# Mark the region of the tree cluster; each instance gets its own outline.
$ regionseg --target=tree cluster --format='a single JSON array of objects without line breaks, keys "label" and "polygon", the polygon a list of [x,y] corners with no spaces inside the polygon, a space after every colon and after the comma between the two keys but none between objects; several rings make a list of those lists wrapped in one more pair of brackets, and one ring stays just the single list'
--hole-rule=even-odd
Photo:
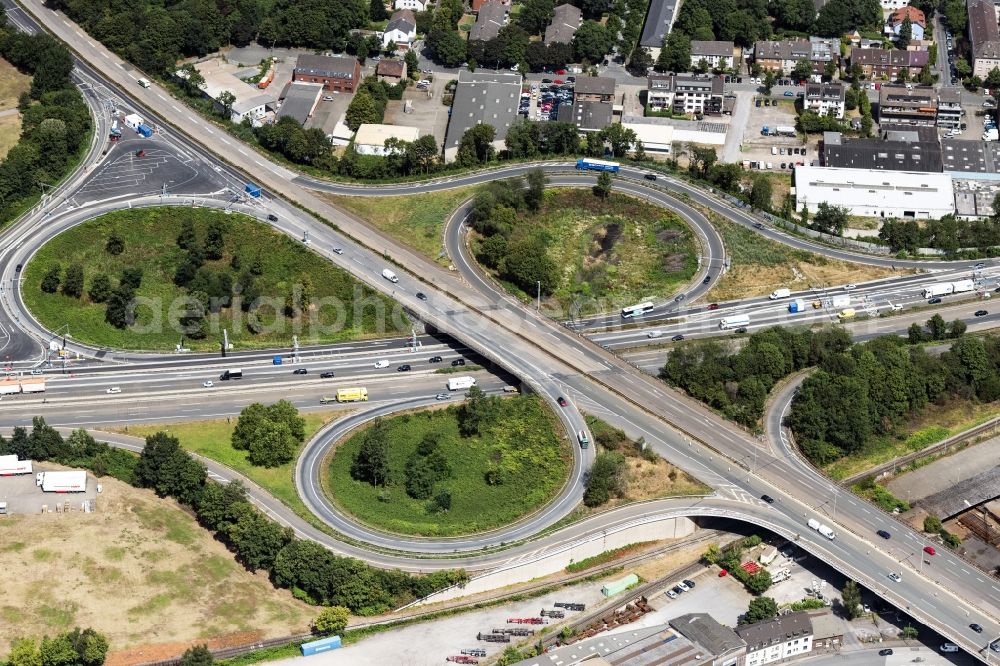
[{"label": "tree cluster", "polygon": [[942,404],[954,399],[991,402],[1000,398],[1000,338],[993,336],[982,338],[964,336],[957,339],[947,351],[938,356],[930,354],[921,347],[906,347],[904,341],[894,336],[884,336],[829,356],[819,362],[819,370],[806,379],[793,401],[786,421],[804,454],[817,464],[824,465],[843,456],[864,449],[872,437],[891,435],[904,423],[931,403]]},{"label": "tree cluster", "polygon": [[352,131],[356,131],[361,124],[377,124],[382,122],[387,103],[390,99],[395,100],[400,100],[408,84],[404,81],[394,85],[390,85],[374,76],[366,76],[358,87],[345,115],[345,122]]},{"label": "tree cluster", "polygon": [[577,129],[572,123],[558,122],[538,122],[527,120],[514,122],[508,130],[505,142],[507,152],[511,158],[520,159],[548,156],[571,155],[578,152],[580,142]]},{"label": "tree cluster", "polygon": [[778,609],[776,601],[770,597],[761,596],[751,599],[747,610],[739,619],[738,624],[751,624],[773,619],[777,617]]},{"label": "tree cluster", "polygon": [[529,214],[540,207],[545,181],[543,174],[533,171],[524,179],[518,178],[492,182],[482,187],[475,195],[471,225],[483,237],[476,247],[477,260],[497,271],[501,279],[509,281],[528,293],[535,293],[539,287],[543,294],[551,294],[558,285],[559,275],[558,268],[548,255],[545,241],[531,223]]},{"label": "tree cluster", "polygon": [[90,468],[97,476],[111,476],[127,483],[134,483],[137,459],[134,455],[124,450],[112,448],[105,443],[99,443],[84,430],[78,429],[65,438],[56,430],[47,425],[43,417],[35,417],[30,431],[22,427],[15,427],[10,440],[0,437],[0,455],[16,454],[20,459],[52,461],[69,466]]},{"label": "tree cluster", "polygon": [[[914,220],[886,220],[879,231],[878,237],[895,251],[903,250],[913,252],[922,247],[935,248],[944,251],[948,255],[953,255],[961,249],[968,248],[983,250],[1000,245],[1000,216],[995,212],[991,219],[959,220],[953,215],[948,215],[936,220],[930,220],[918,223]],[[996,201],[993,209],[998,210]]]},{"label": "tree cluster", "polygon": [[337,163],[336,169],[341,175],[364,180],[373,180],[403,176],[434,173],[442,168],[443,164],[439,158],[440,149],[433,135],[423,135],[411,143],[394,138],[386,139],[385,146],[388,152],[386,156],[361,155],[355,150],[353,145],[349,146]]},{"label": "tree cluster", "polygon": [[709,183],[720,189],[733,194],[741,193],[741,182],[743,175],[743,170],[737,163],[719,163],[716,149],[712,147],[703,147],[691,146],[689,155],[688,173]]},{"label": "tree cluster", "polygon": [[92,126],[89,110],[79,92],[70,82],[72,61],[67,47],[48,35],[28,36],[7,25],[5,17],[0,19],[0,56],[23,72],[32,76],[31,90],[22,96],[19,106],[21,113],[21,131],[18,143],[10,149],[0,165],[0,222],[20,213],[25,201],[40,194],[45,186],[52,186],[62,179],[75,156],[81,152],[89,138]]},{"label": "tree cluster", "polygon": [[[428,433],[418,445],[416,450],[407,460],[405,470],[405,486],[407,494],[414,499],[429,499],[434,494],[435,484],[451,476],[451,466],[447,459],[440,450],[440,435],[433,433]],[[449,506],[440,508],[445,509],[450,508],[450,499]]]},{"label": "tree cluster", "polygon": [[294,405],[286,400],[281,400],[267,407],[259,402],[252,403],[241,411],[231,437],[231,443],[234,449],[247,451],[247,460],[255,466],[276,467],[291,461],[299,445],[303,443],[305,438],[305,422]]},{"label": "tree cluster", "polygon": [[830,131],[839,132],[845,132],[849,131],[849,127],[841,121],[830,115],[819,115],[816,111],[810,110],[804,110],[798,117],[796,121],[797,129],[802,132],[809,133],[813,133]]},{"label": "tree cluster", "polygon": [[263,124],[253,129],[254,134],[259,144],[264,148],[282,155],[294,163],[322,166],[330,162],[332,158],[332,146],[321,128],[306,129],[291,116],[280,117],[274,124]]},{"label": "tree cluster", "polygon": [[762,416],[767,396],[778,380],[798,370],[822,363],[831,356],[838,355],[849,347],[852,338],[844,329],[835,327],[815,331],[773,327],[751,334],[743,348],[732,354],[723,343],[711,340],[680,346],[671,353],[660,373],[661,378],[721,412],[738,423],[750,427],[754,427]]},{"label": "tree cluster", "polygon": [[744,550],[758,546],[761,542],[761,538],[755,534],[733,542],[721,549],[715,544],[711,545],[702,558],[706,563],[719,566],[728,571],[729,575],[741,582],[747,590],[756,596],[763,594],[772,584],[772,579],[768,571],[764,569],[752,575],[740,566]]},{"label": "tree cluster", "polygon": [[340,52],[345,50],[351,30],[366,27],[370,21],[369,0],[340,0],[333,2],[322,0],[190,0],[186,2],[159,3],[143,0],[122,6],[108,0],[52,0],[49,6],[64,12],[96,39],[145,71],[165,74],[171,72],[180,59],[209,54],[228,44],[245,45],[254,40],[269,46],[287,46]]},{"label": "tree cluster", "polygon": [[625,496],[629,477],[629,468],[624,454],[616,451],[602,451],[596,456],[595,461],[588,474],[583,500],[585,505],[589,507],[601,506],[613,497],[621,498]]},{"label": "tree cluster", "polygon": [[90,628],[84,629],[77,627],[71,631],[53,636],[44,636],[39,643],[33,638],[15,638],[12,642],[11,649],[6,662],[9,666],[101,666],[104,662],[109,645],[105,636]]}]

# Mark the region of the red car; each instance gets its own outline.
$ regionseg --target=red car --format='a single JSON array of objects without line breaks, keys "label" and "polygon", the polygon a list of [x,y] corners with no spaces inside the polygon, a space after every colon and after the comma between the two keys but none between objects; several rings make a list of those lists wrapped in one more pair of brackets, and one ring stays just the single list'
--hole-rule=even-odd
[{"label": "red car", "polygon": [[720,577],[724,577],[728,575],[728,571],[725,569],[721,569],[719,572],[718,576]]},{"label": "red car", "polygon": [[560,75],[564,75],[568,72],[564,69],[560,69],[556,71],[556,74]]},{"label": "red car", "polygon": [[925,546],[923,549],[924,552],[932,556],[936,555],[936,550],[931,546]]},{"label": "red car", "polygon": [[718,303],[711,303],[713,304],[708,305],[707,309],[710,310],[716,310],[720,307]]},{"label": "red car", "polygon": [[557,403],[562,407],[566,407],[568,404],[564,397],[560,396],[557,399]]},{"label": "red car", "polygon": [[563,80],[559,79],[555,79],[553,83],[556,84],[563,84],[564,82]]}]

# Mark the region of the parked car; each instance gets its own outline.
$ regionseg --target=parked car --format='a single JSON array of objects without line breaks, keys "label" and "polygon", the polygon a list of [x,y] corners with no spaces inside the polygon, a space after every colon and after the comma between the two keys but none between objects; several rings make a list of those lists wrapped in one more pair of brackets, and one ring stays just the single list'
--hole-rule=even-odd
[{"label": "parked car", "polygon": [[696,587],[695,582],[689,579],[684,579],[683,582],[689,589]]},{"label": "parked car", "polygon": [[668,589],[665,593],[670,599],[674,599],[678,598],[678,594],[671,589]]},{"label": "parked car", "polygon": [[791,91],[785,91],[784,93],[784,97],[793,97],[794,95],[795,94]]},{"label": "parked car", "polygon": [[978,310],[974,313],[976,317],[982,317],[988,315],[988,311],[986,310]]},{"label": "parked car", "polygon": [[451,362],[452,367],[463,366],[467,365],[465,359],[459,358],[460,359],[456,359]]}]

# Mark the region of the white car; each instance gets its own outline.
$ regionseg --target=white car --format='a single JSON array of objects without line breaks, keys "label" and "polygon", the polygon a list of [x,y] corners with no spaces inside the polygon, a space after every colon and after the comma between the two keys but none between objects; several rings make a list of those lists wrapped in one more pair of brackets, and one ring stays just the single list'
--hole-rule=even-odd
[{"label": "white car", "polygon": [[685,592],[690,590],[691,589],[687,584],[682,581],[676,584],[677,587],[681,588]]},{"label": "white car", "polygon": [[648,331],[647,337],[651,339],[656,338],[662,337],[663,333],[662,331],[658,330]]},{"label": "white car", "polygon": [[450,394],[446,393],[440,393],[435,396],[436,400],[446,400],[450,398]]},{"label": "white car", "polygon": [[665,593],[670,599],[674,599],[678,598],[678,594],[671,589],[668,589]]},{"label": "white car", "polygon": [[382,359],[384,360],[379,360],[374,363],[374,368],[379,369],[385,368],[389,366],[389,362],[390,361]]},{"label": "white car", "polygon": [[895,582],[899,583],[902,580],[900,574],[896,572],[891,572],[888,574],[888,578],[889,578]]},{"label": "white car", "polygon": [[40,369],[35,368],[37,369],[32,369],[30,372],[31,375],[42,375],[43,371]]},{"label": "white car", "polygon": [[209,380],[207,380],[203,382],[202,386],[206,388],[210,388],[214,386],[214,385],[213,381]]},{"label": "white car", "polygon": [[941,645],[940,650],[943,653],[956,653],[959,651],[959,647],[953,643],[947,642]]},{"label": "white car", "polygon": [[335,247],[331,250],[336,254],[341,255],[343,254],[343,249],[339,247]]},{"label": "white car", "polygon": [[854,284],[845,284],[842,288],[846,291],[854,290],[858,287]]},{"label": "white car", "polygon": [[107,394],[117,394],[121,393],[121,388],[116,386],[114,387],[109,387],[106,391]]}]

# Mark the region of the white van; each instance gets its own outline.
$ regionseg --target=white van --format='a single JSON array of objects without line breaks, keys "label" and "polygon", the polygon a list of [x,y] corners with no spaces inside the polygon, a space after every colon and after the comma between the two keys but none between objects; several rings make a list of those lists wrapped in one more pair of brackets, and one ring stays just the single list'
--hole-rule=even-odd
[{"label": "white van", "polygon": [[940,650],[943,653],[956,653],[959,651],[959,647],[953,643],[947,642],[941,645]]},{"label": "white van", "polygon": [[393,283],[398,283],[398,278],[392,270],[388,269],[384,269],[381,276]]},{"label": "white van", "polygon": [[772,155],[776,155],[778,154],[778,150],[777,147],[772,146],[771,149],[771,153]]},{"label": "white van", "polygon": [[807,523],[808,527],[814,530],[818,530],[821,525],[821,524],[818,520],[814,519],[809,519]]},{"label": "white van", "polygon": [[115,387],[109,387],[106,391],[107,394],[117,394],[121,393],[121,388],[117,386],[113,386]]},{"label": "white van", "polygon": [[140,78],[136,81],[144,88],[149,88],[151,84],[150,81],[144,78]]},{"label": "white van", "polygon": [[821,534],[828,539],[831,540],[835,539],[835,534],[831,528],[825,524],[821,524],[817,530]]},{"label": "white van", "polygon": [[374,363],[374,368],[379,369],[388,367],[390,361],[386,360],[379,360]]},{"label": "white van", "polygon": [[769,296],[769,300],[776,300],[789,297],[791,293],[790,288],[781,288],[772,292]]},{"label": "white van", "polygon": [[663,333],[662,331],[658,330],[648,331],[647,336],[649,338],[658,338],[662,337]]}]

